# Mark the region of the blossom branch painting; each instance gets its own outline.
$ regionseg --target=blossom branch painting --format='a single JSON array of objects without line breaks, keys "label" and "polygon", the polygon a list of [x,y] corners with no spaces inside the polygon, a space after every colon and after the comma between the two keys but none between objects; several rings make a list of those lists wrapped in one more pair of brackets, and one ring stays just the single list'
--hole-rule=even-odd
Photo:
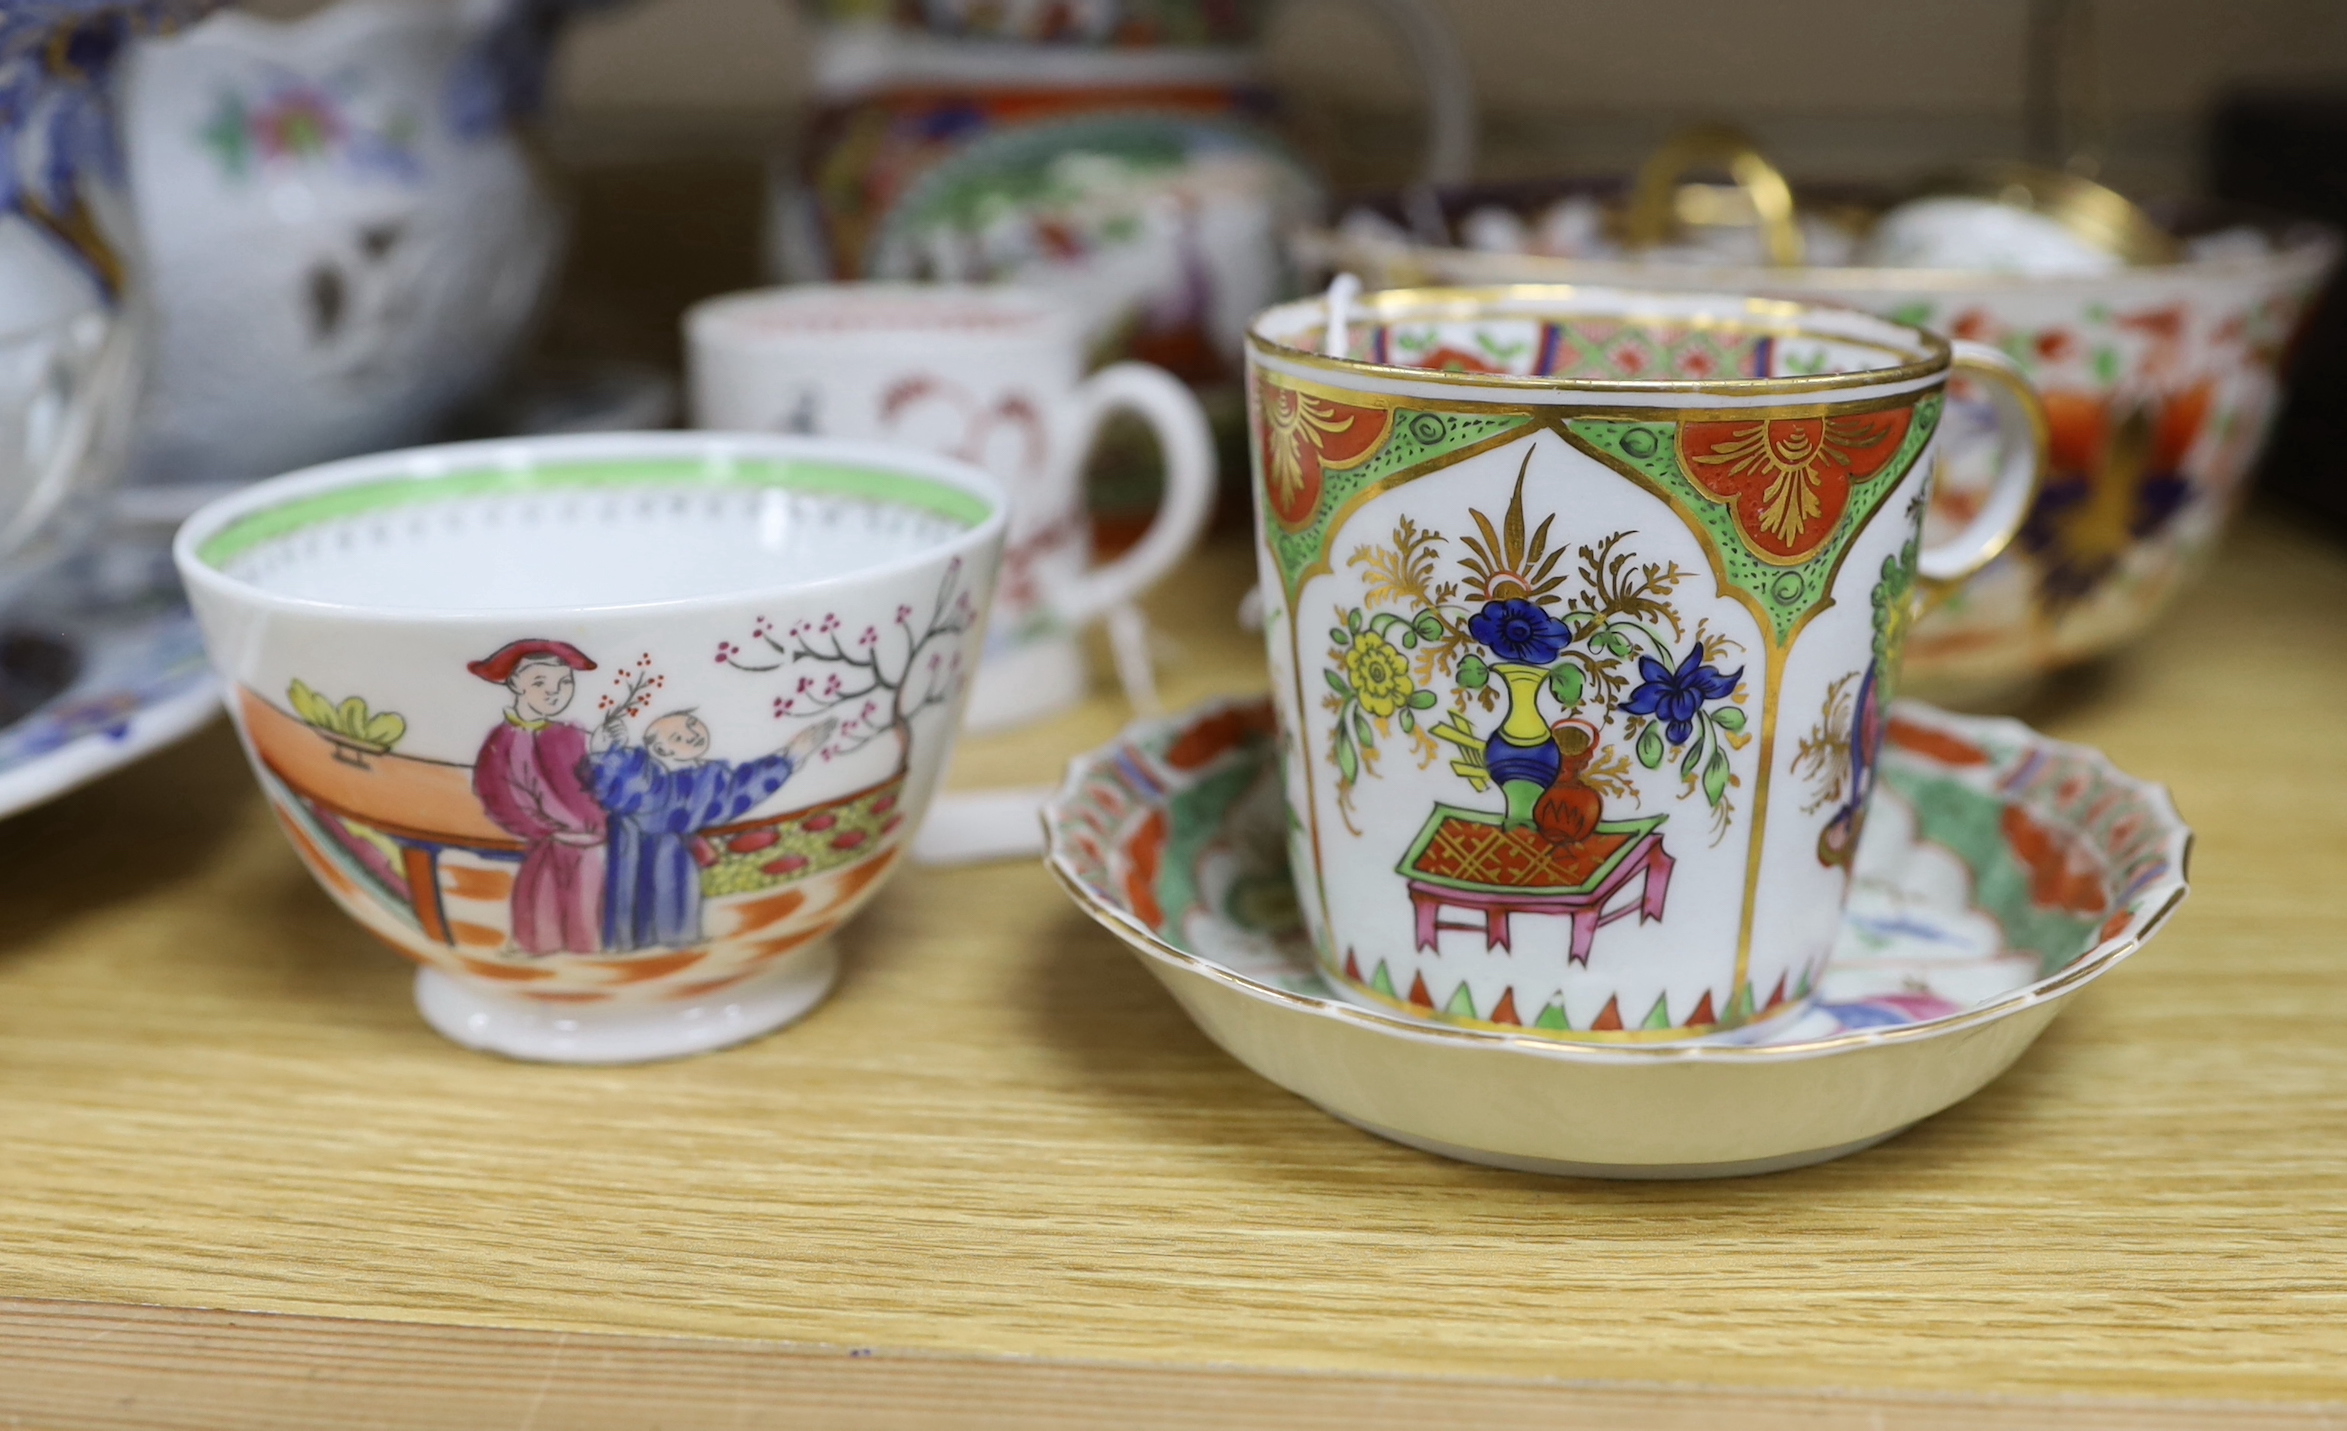
[{"label": "blossom branch painting", "polygon": [[976,600],[964,582],[962,564],[958,559],[948,567],[926,612],[901,603],[887,621],[855,623],[834,612],[778,630],[761,617],[744,642],[720,641],[714,660],[750,674],[782,673],[789,686],[771,702],[776,720],[826,716],[838,721],[837,729],[818,754],[824,761],[847,756],[886,736],[896,739],[900,766],[910,759],[913,718],[924,711],[951,706],[968,679],[960,644],[980,619]]}]

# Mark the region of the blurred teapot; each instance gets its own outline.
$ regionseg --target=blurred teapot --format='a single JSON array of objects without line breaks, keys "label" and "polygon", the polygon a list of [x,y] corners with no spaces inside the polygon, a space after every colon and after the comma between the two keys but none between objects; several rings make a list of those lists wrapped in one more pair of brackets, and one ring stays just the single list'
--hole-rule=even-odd
[{"label": "blurred teapot", "polygon": [[[1171,370],[1198,388],[1222,423],[1239,421],[1236,376],[1245,321],[1292,288],[1284,236],[1319,214],[1322,186],[1270,129],[1274,105],[1257,49],[1269,0],[814,0],[817,112],[795,164],[776,186],[770,245],[775,266],[787,279],[861,278],[1041,281],[1076,297],[1089,314],[1097,359],[1138,358]],[[1472,166],[1475,113],[1471,79],[1453,36],[1422,0],[1370,0],[1371,8],[1399,30],[1422,73],[1431,116],[1425,175],[1434,182],[1461,182]]]}]

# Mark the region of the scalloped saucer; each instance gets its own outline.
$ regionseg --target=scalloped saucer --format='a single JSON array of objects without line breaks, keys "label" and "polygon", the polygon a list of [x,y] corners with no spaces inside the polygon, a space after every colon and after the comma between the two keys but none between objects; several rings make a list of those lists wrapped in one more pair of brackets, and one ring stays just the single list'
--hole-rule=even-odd
[{"label": "scalloped saucer", "polygon": [[1973,1094],[2009,1066],[2078,990],[2142,946],[2184,898],[2190,835],[2162,787],[2125,776],[2095,751],[2050,740],[2011,720],[1960,717],[1909,701],[1896,706],[1841,937],[1814,1007],[1753,1041],[1600,1046],[1449,1026],[1345,1002],[1317,972],[1296,916],[1269,705],[1245,699],[1134,725],[1114,743],[1078,759],[1044,814],[1051,868],[1081,907],[1125,941],[1211,1038],[1254,1071],[1367,1131],[1441,1155],[1523,1171],[1628,1178],[1689,1178],[1761,1173],[1821,1162],[1868,1147]]}]

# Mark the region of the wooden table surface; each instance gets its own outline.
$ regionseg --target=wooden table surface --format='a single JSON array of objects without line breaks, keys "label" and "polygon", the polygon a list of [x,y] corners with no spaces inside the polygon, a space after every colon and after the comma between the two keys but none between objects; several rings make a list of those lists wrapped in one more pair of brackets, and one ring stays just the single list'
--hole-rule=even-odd
[{"label": "wooden table surface", "polygon": [[[1404,1425],[1645,1426],[2342,1425],[2347,1401],[2347,550],[2274,512],[2251,512],[2211,577],[2133,654],[2069,682],[2030,715],[2171,786],[2201,835],[2192,900],[2156,945],[2083,996],[2009,1074],[1974,1099],[1859,1157],[1767,1178],[1681,1185],[1552,1180],[1447,1162],[1363,1135],[1248,1073],[1213,1047],[1137,963],[1027,865],[905,873],[845,936],[850,962],[837,996],[797,1029],[721,1055],[627,1070],[528,1066],[461,1051],[427,1031],[409,1004],[409,970],[327,904],[271,825],[224,727],[0,829],[0,1356],[0,1423],[30,1426],[455,1426]],[[1247,558],[1225,543],[1158,597],[1172,703],[1261,684],[1255,643],[1230,622]],[[1050,728],[966,748],[958,782],[1040,781],[1126,718],[1106,696]]]}]

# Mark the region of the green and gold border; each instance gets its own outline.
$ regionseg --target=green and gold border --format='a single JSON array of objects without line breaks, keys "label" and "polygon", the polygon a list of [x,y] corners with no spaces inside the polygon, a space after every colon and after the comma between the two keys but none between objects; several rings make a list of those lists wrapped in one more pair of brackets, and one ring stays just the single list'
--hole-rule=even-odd
[{"label": "green and gold border", "polygon": [[[1667,311],[1669,305],[1685,303],[1690,294],[1622,292],[1586,289],[1572,284],[1501,284],[1478,286],[1384,289],[1356,297],[1354,311],[1361,320],[1378,323],[1467,321],[1521,318],[1562,321],[1578,318],[1840,344],[1873,349],[1897,360],[1899,351],[1878,340],[1831,331],[1805,319],[1822,311],[1815,303],[1753,297],[1736,299],[1741,316]],[[1250,355],[1274,363],[1380,382],[1408,382],[1477,391],[1511,390],[1547,393],[1685,394],[1730,397],[1818,394],[1899,384],[1946,373],[1952,362],[1952,345],[1931,331],[1852,311],[1849,315],[1911,334],[1923,356],[1854,372],[1762,378],[1667,379],[1565,378],[1530,375],[1448,372],[1377,363],[1315,352],[1269,337],[1261,330],[1267,317],[1319,306],[1319,300],[1302,300],[1259,317],[1246,334]],[[1599,291],[1628,301],[1616,307],[1584,309],[1572,306],[1586,293]],[[1658,306],[1653,311],[1636,306],[1641,300]]]}]

